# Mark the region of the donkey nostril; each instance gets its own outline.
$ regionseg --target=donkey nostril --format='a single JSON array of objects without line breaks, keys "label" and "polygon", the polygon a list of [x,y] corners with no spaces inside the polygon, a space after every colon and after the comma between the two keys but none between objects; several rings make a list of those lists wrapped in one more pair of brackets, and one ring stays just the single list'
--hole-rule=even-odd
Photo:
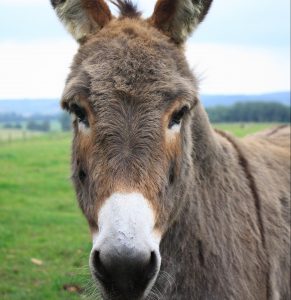
[{"label": "donkey nostril", "polygon": [[158,265],[157,261],[157,257],[154,251],[152,251],[151,254],[148,266],[147,265],[147,269],[145,273],[147,277],[148,280],[150,280],[155,274],[157,270],[157,265]]},{"label": "donkey nostril", "polygon": [[153,268],[153,266],[156,267],[157,265],[157,257],[155,252],[153,250],[151,253],[150,264]]},{"label": "donkey nostril", "polygon": [[93,261],[92,261],[94,269],[94,275],[99,279],[103,281],[106,275],[106,270],[104,266],[101,261],[100,256],[100,251],[95,251],[93,255]]}]

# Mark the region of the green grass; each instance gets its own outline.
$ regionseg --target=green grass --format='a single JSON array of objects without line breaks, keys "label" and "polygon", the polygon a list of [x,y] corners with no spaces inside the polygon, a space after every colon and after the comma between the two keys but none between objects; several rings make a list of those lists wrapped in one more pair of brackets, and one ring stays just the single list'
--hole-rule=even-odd
[{"label": "green grass", "polygon": [[[39,136],[35,136],[28,140],[16,140],[0,144],[0,159],[1,163],[0,174],[0,300],[47,300],[65,299],[67,300],[84,299],[83,295],[65,290],[65,285],[82,286],[90,277],[88,269],[88,255],[91,248],[91,242],[87,224],[77,205],[69,178],[70,152],[70,134],[47,134]],[[215,126],[221,129],[228,130],[239,136],[269,127],[269,124],[247,124],[243,127],[239,124],[220,124]],[[35,265],[30,259],[37,259],[43,261],[42,265]]]},{"label": "green grass", "polygon": [[25,140],[29,139],[29,140],[33,137],[42,135],[43,133],[41,132],[29,131],[17,129],[1,129],[0,127],[0,145],[4,143],[9,142],[16,140]]},{"label": "green grass", "polygon": [[247,135],[252,134],[265,129],[275,126],[279,124],[271,123],[218,123],[213,125],[216,128],[229,132],[238,137],[243,137]]},{"label": "green grass", "polygon": [[[34,138],[29,141],[17,141],[0,146],[0,159],[1,163],[0,174],[0,294],[0,300],[47,299],[81,299],[77,293],[70,293],[64,289],[64,285],[73,285],[82,286],[90,273],[82,268],[87,265],[88,256],[91,246],[87,225],[77,206],[69,178],[70,136],[59,135],[54,137],[46,136]],[[42,261],[43,265],[36,265],[31,262],[32,257]]]}]

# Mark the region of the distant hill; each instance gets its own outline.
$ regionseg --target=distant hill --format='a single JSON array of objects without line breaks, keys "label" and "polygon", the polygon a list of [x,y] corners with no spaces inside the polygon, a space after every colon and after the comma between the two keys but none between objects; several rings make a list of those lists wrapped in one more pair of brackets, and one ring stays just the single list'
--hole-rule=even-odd
[{"label": "distant hill", "polygon": [[[49,115],[53,115],[57,114],[61,112],[60,104],[58,99],[46,99],[32,100],[18,99],[16,100],[0,100],[0,113],[13,113],[25,116],[30,116],[36,114]],[[248,102],[257,101],[274,102],[278,102],[286,105],[290,105],[290,92],[281,92],[277,93],[274,93],[258,95],[201,95],[201,99],[205,107],[211,107],[219,105],[228,106],[233,104],[237,102]]]},{"label": "distant hill", "polygon": [[0,100],[0,114],[3,113],[14,113],[16,114],[25,116],[29,116],[37,114],[48,115],[55,115],[59,113],[60,113],[61,109],[60,105],[60,101],[56,99],[39,99],[34,100],[18,99],[16,100]]},{"label": "distant hill", "polygon": [[237,102],[253,102],[257,101],[268,102],[276,102],[287,105],[290,105],[290,92],[279,92],[277,93],[273,93],[257,95],[201,95],[201,99],[205,107],[211,107],[221,105],[225,106],[229,106],[234,104]]}]

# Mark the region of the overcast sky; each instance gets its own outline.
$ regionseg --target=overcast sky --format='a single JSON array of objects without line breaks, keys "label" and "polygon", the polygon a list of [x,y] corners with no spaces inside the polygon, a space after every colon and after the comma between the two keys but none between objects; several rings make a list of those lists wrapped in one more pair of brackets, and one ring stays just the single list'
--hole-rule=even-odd
[{"label": "overcast sky", "polygon": [[[290,90],[290,0],[214,0],[214,4],[207,18],[187,43],[187,56],[193,70],[201,79],[201,92],[209,94],[250,94]],[[77,48],[77,44],[65,31],[57,19],[50,5],[49,0],[0,0],[0,99],[25,98],[56,98],[60,97],[71,60]],[[135,0],[148,17],[152,13],[155,0]]]}]

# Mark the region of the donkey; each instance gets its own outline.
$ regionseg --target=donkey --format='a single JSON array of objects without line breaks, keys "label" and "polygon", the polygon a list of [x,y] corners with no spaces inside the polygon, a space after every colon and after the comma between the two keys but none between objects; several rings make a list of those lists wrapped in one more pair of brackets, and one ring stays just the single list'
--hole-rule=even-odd
[{"label": "donkey", "polygon": [[183,46],[187,38],[208,13],[212,0],[158,0],[151,18],[143,19],[136,6],[127,0],[112,1],[120,10],[120,17],[114,17],[104,0],[51,0],[57,15],[80,45],[67,80],[61,106],[73,115],[72,177],[80,207],[88,221],[93,241],[89,262],[92,275],[100,289],[104,299],[117,300],[163,299],[189,300],[193,299],[224,300],[290,299],[290,127],[279,128],[239,140],[228,134],[213,129],[199,100],[197,80],[190,70],[185,58]]}]

